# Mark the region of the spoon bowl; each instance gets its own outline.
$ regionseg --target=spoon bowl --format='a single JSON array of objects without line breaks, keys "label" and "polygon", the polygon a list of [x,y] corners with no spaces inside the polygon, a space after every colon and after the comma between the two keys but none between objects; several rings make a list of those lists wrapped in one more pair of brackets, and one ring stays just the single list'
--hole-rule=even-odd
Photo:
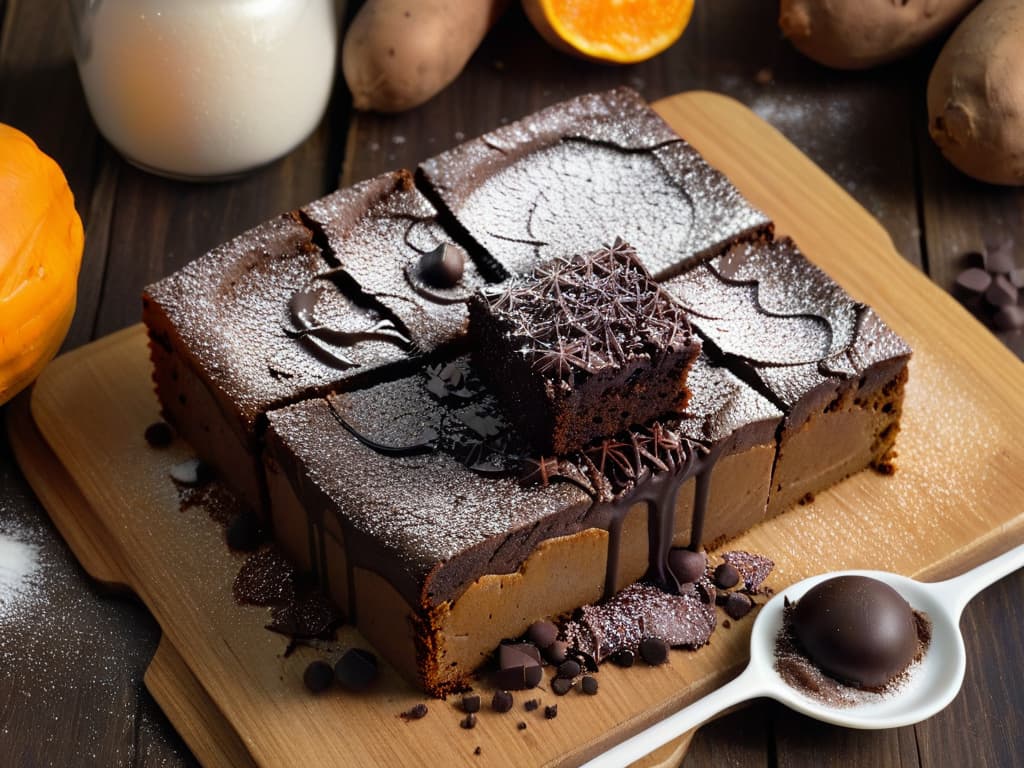
[{"label": "spoon bowl", "polygon": [[[962,684],[966,669],[966,651],[958,625],[959,613],[953,616],[948,603],[942,603],[939,585],[924,584],[900,575],[887,572],[857,570],[831,573],[808,578],[783,590],[759,610],[751,635],[751,668],[757,668],[763,677],[766,689],[761,695],[772,698],[801,713],[822,721],[850,728],[875,729],[898,727],[922,721],[943,709],[954,699]],[[903,596],[913,609],[926,615],[932,625],[932,638],[921,659],[909,668],[907,678],[887,693],[865,695],[862,701],[841,707],[831,705],[788,684],[775,669],[775,646],[783,625],[784,601],[796,602],[810,589],[822,581],[844,575],[866,576],[886,583]]]}]

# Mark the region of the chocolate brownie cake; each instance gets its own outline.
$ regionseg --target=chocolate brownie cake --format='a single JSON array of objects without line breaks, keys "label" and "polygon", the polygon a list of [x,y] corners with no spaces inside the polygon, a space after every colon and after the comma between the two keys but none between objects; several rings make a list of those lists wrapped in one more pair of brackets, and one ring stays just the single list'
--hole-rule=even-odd
[{"label": "chocolate brownie cake", "polygon": [[591,253],[540,264],[528,279],[512,279],[502,289],[477,294],[470,303],[471,343],[475,365],[520,431],[538,451],[561,455],[580,448],[592,439],[683,410],[688,394],[684,385],[687,371],[701,348],[681,308],[650,277],[631,246],[618,239],[613,245]]},{"label": "chocolate brownie cake", "polygon": [[300,403],[269,413],[266,462],[276,538],[301,567],[316,573],[369,640],[397,669],[437,695],[460,687],[502,638],[518,636],[536,619],[563,613],[612,593],[644,576],[665,583],[672,578],[665,567],[669,547],[743,531],[763,519],[781,412],[735,377],[702,357],[689,375],[700,388],[680,422],[654,423],[590,443],[583,450],[558,459],[535,455],[503,417],[466,357],[425,367],[420,373],[372,387]]},{"label": "chocolate brownie cake", "polygon": [[447,244],[429,203],[417,192],[407,171],[377,177],[250,230],[145,290],[143,318],[149,330],[157,391],[165,417],[252,507],[259,510],[265,506],[259,452],[265,413],[271,408],[327,392],[344,383],[359,383],[384,367],[407,363],[411,357],[462,337],[467,319],[464,297],[483,282],[472,263],[465,263],[451,286],[431,285],[419,275],[420,264]]},{"label": "chocolate brownie cake", "polygon": [[607,92],[584,95],[540,111],[422,162],[418,176],[436,206],[450,215],[455,229],[468,238],[475,250],[501,275],[528,273],[538,261],[581,253],[620,236],[635,247],[649,272],[660,280],[725,249],[729,244],[770,235],[772,222],[743,198],[739,191],[671,128],[630,88],[617,88]]},{"label": "chocolate brownie cake", "polygon": [[868,306],[855,301],[827,275],[808,261],[790,239],[739,245],[665,284],[664,288],[682,303],[713,356],[774,401],[785,413],[768,514],[780,513],[796,502],[870,465],[884,470],[899,427],[910,349]]}]

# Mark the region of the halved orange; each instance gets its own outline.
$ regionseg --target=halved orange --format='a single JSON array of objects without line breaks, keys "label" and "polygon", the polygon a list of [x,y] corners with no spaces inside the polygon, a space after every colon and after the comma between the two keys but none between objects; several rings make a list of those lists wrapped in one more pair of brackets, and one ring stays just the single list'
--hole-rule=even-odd
[{"label": "halved orange", "polygon": [[694,0],[523,0],[524,10],[540,34],[555,47],[587,58],[616,63],[635,63],[652,57],[669,47],[681,36],[692,14]]}]

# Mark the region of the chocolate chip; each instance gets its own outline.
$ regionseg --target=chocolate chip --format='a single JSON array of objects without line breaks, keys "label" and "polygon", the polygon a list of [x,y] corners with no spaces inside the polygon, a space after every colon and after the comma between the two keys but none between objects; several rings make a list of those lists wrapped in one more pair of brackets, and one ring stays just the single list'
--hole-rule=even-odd
[{"label": "chocolate chip", "polygon": [[513,697],[508,691],[500,690],[494,693],[491,703],[491,708],[494,712],[503,713],[510,711],[513,705]]},{"label": "chocolate chip", "polygon": [[331,685],[334,679],[334,672],[331,666],[326,661],[318,660],[310,663],[306,668],[303,675],[303,681],[306,688],[313,693],[320,693],[328,689]]},{"label": "chocolate chip", "polygon": [[495,678],[497,687],[507,690],[520,690],[534,687],[539,684],[542,678],[542,670],[540,652],[532,643],[516,643],[514,644],[503,644],[499,646],[499,670]]},{"label": "chocolate chip", "polygon": [[540,621],[532,623],[527,631],[527,636],[539,649],[545,649],[549,647],[557,640],[558,630],[554,623],[548,621]]},{"label": "chocolate chip", "polygon": [[145,439],[150,446],[156,448],[164,448],[171,444],[173,440],[173,431],[167,423],[161,421],[149,425],[146,429],[144,435]]},{"label": "chocolate chip", "polygon": [[557,717],[558,712],[558,708],[557,704],[553,704],[545,707],[544,713],[545,719],[553,719]]},{"label": "chocolate chip", "polygon": [[998,329],[1006,331],[1015,331],[1024,328],[1024,307],[1020,306],[1004,306],[997,311],[993,319],[993,323]]},{"label": "chocolate chip", "polygon": [[230,522],[226,531],[226,540],[229,547],[233,550],[243,552],[252,552],[259,548],[263,540],[263,535],[258,520],[253,514],[243,513],[238,515]]},{"label": "chocolate chip", "polygon": [[963,270],[959,273],[955,280],[955,285],[962,290],[968,293],[981,295],[988,289],[992,282],[992,276],[984,269],[974,267]]},{"label": "chocolate chip", "polygon": [[994,275],[1005,275],[1012,271],[1016,266],[1013,252],[1013,240],[1007,240],[995,246],[987,246],[984,261],[984,265],[986,270]]},{"label": "chocolate chip", "polygon": [[517,729],[521,731],[527,729],[527,723],[524,721],[519,721],[517,724]]},{"label": "chocolate chip", "polygon": [[643,639],[640,644],[640,655],[647,664],[654,666],[661,665],[667,661],[669,648],[668,644],[663,640],[659,638],[648,637]]},{"label": "chocolate chip", "polygon": [[198,459],[194,458],[182,462],[171,467],[169,471],[171,478],[182,485],[191,486],[196,486],[204,484],[213,479],[213,472],[211,467]]},{"label": "chocolate chip", "polygon": [[747,615],[753,607],[753,601],[748,595],[738,592],[729,593],[728,599],[725,605],[725,612],[733,619],[740,619]]},{"label": "chocolate chip", "polygon": [[540,699],[529,699],[524,704],[524,709],[527,711],[533,711],[537,709],[540,705]]},{"label": "chocolate chip", "polygon": [[588,674],[581,679],[581,688],[582,692],[588,695],[596,695],[598,691],[598,679]]},{"label": "chocolate chip", "polygon": [[993,279],[992,283],[985,292],[984,296],[986,301],[994,307],[1011,306],[1016,304],[1018,299],[1018,289],[1003,275],[998,275]]},{"label": "chocolate chip", "polygon": [[716,587],[723,589],[728,589],[733,587],[740,581],[740,575],[738,570],[733,566],[728,563],[724,563],[715,568],[714,575],[714,583]]},{"label": "chocolate chip", "polygon": [[461,706],[464,712],[469,713],[474,713],[479,712],[481,705],[480,695],[464,695],[461,702]]},{"label": "chocolate chip", "polygon": [[557,670],[557,677],[562,678],[573,679],[581,673],[581,666],[577,661],[570,659],[562,663]]},{"label": "chocolate chip", "polygon": [[482,752],[482,748],[478,745],[474,750],[473,754],[478,756],[483,753]]},{"label": "chocolate chip", "polygon": [[1024,268],[1018,268],[1011,271],[1007,276],[1012,285],[1019,289],[1024,288]]},{"label": "chocolate chip", "polygon": [[566,641],[556,640],[544,649],[543,653],[548,662],[556,665],[560,664],[566,660],[568,651],[568,645]]},{"label": "chocolate chip", "polygon": [[694,583],[705,574],[707,563],[706,555],[703,551],[696,552],[686,548],[672,548],[668,555],[668,565],[669,569],[679,584],[685,584]]},{"label": "chocolate chip", "polygon": [[472,729],[476,727],[477,721],[477,716],[473,713],[468,713],[460,722],[460,726],[464,729]]},{"label": "chocolate chip", "polygon": [[448,288],[456,286],[463,277],[466,258],[465,254],[460,247],[452,243],[442,243],[437,248],[421,256],[419,264],[419,276],[426,284],[439,288]]},{"label": "chocolate chip", "polygon": [[555,694],[560,696],[564,695],[574,687],[572,678],[556,677],[551,684],[551,689]]},{"label": "chocolate chip", "polygon": [[341,686],[352,691],[362,691],[366,689],[376,680],[378,673],[378,664],[376,656],[372,653],[363,649],[354,648],[347,650],[336,663],[334,670],[336,678]]},{"label": "chocolate chip", "polygon": [[633,651],[629,649],[622,649],[612,654],[611,659],[612,663],[619,667],[628,668],[633,666],[635,661],[635,655]]},{"label": "chocolate chip", "polygon": [[732,627],[731,623],[729,619],[725,619],[724,621],[723,619],[722,626],[726,629],[728,629]]},{"label": "chocolate chip", "polygon": [[416,720],[421,719],[428,714],[428,709],[426,705],[422,703],[418,703],[408,710],[400,714],[400,717],[407,720]]}]

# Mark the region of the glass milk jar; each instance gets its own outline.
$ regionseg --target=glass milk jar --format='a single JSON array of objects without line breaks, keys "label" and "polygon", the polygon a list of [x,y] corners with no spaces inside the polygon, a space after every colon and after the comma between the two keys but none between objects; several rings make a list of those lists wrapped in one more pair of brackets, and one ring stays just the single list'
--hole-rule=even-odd
[{"label": "glass milk jar", "polygon": [[131,163],[164,175],[194,180],[230,177],[267,163],[289,152],[312,132],[324,114],[332,87],[337,53],[337,27],[334,0],[70,0],[76,59],[88,106],[102,134]]}]

